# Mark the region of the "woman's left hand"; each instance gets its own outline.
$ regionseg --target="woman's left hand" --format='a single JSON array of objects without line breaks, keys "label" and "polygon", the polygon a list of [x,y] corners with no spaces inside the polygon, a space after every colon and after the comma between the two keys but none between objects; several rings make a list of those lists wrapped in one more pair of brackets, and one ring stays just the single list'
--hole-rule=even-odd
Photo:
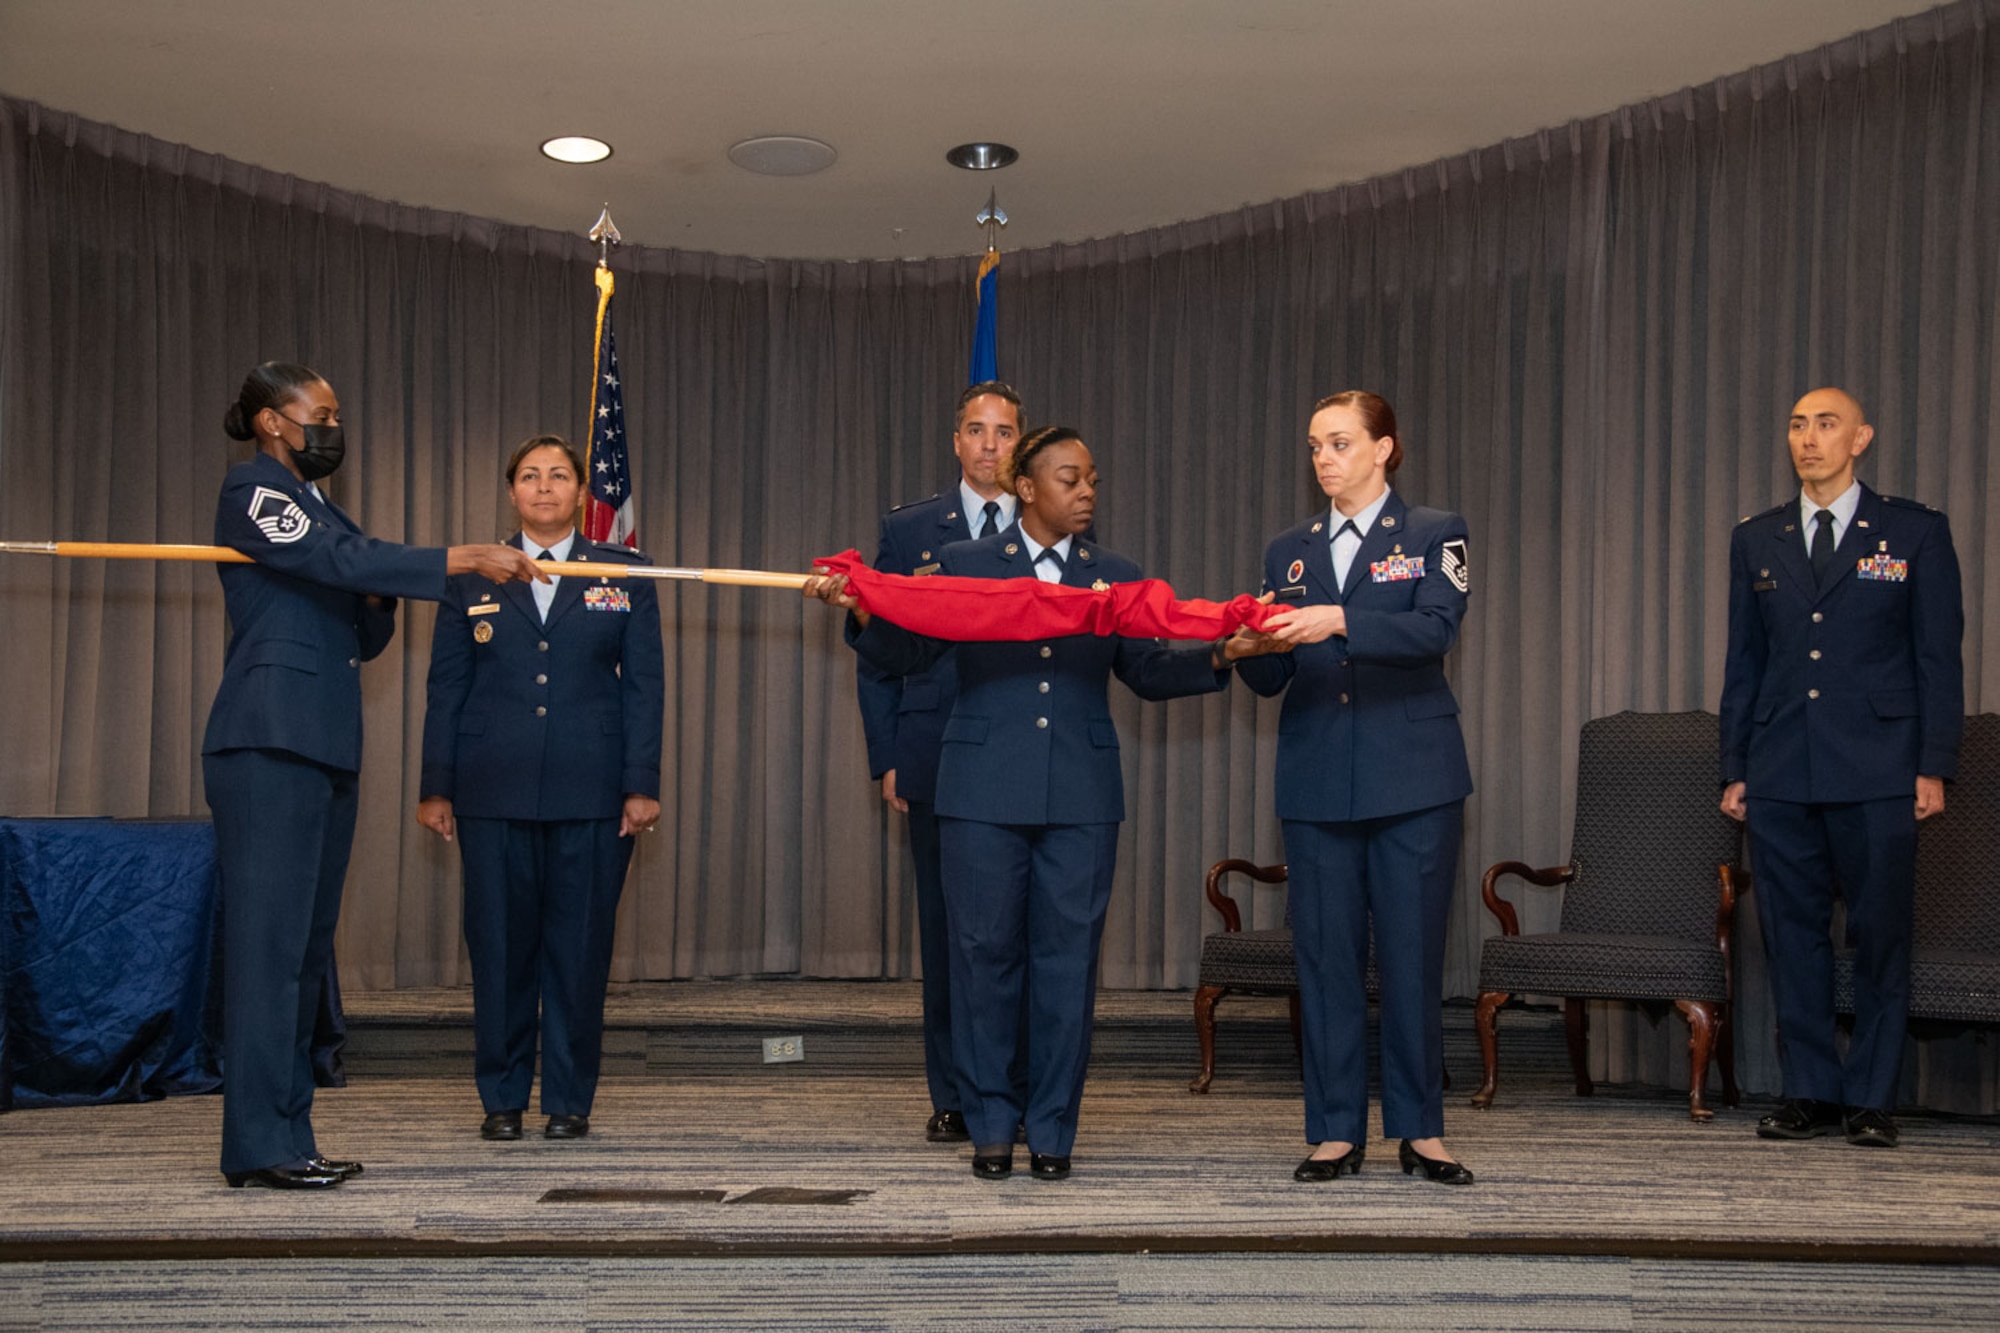
[{"label": "woman's left hand", "polygon": [[1344,608],[1337,605],[1314,606],[1281,608],[1279,613],[1266,623],[1263,632],[1287,645],[1294,646],[1317,643],[1347,633]]},{"label": "woman's left hand", "polygon": [[659,818],[661,807],[656,799],[634,794],[625,798],[621,820],[620,837],[635,836],[639,831],[652,832]]}]

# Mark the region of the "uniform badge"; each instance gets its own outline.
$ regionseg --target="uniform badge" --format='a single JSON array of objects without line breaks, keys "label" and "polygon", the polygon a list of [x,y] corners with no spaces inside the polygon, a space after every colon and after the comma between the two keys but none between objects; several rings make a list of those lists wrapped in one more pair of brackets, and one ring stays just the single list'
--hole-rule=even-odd
[{"label": "uniform badge", "polygon": [[1885,552],[1879,552],[1874,555],[1861,559],[1857,564],[1857,576],[1865,580],[1901,583],[1907,580],[1909,562],[1905,559],[1895,559]]},{"label": "uniform badge", "polygon": [[1087,548],[1079,548],[1077,551],[1078,558],[1087,561],[1091,559],[1091,551]]},{"label": "uniform badge", "polygon": [[933,562],[915,568],[912,572],[912,576],[921,577],[935,574],[941,567],[940,563]]},{"label": "uniform badge", "polygon": [[473,627],[473,636],[476,642],[483,644],[490,642],[494,636],[494,627],[491,621],[482,620]]},{"label": "uniform badge", "polygon": [[1289,584],[1297,584],[1301,582],[1305,567],[1302,559],[1295,559],[1288,568],[1285,581]]},{"label": "uniform badge", "polygon": [[1320,522],[1315,522],[1310,530],[1313,533],[1318,533],[1323,530],[1324,524]]},{"label": "uniform badge", "polygon": [[253,493],[248,510],[249,516],[268,540],[275,544],[290,544],[302,539],[310,529],[310,521],[305,513],[288,494],[260,485]]},{"label": "uniform badge", "polygon": [[1445,542],[1441,548],[1439,566],[1440,571],[1460,593],[1469,593],[1469,561],[1467,543],[1464,539],[1454,539]]},{"label": "uniform badge", "polygon": [[471,616],[479,616],[497,613],[500,609],[499,603],[483,602],[466,608],[466,615]]},{"label": "uniform badge", "polygon": [[1378,583],[1422,579],[1425,575],[1425,557],[1395,554],[1384,560],[1370,563],[1372,581]]},{"label": "uniform badge", "polygon": [[1092,591],[1099,592],[1105,592],[1110,590],[1110,585],[1105,581],[1101,579],[1093,581],[1091,585]]},{"label": "uniform badge", "polygon": [[583,596],[584,607],[587,611],[629,612],[631,608],[630,594],[627,589],[600,584],[584,588]]},{"label": "uniform badge", "polygon": [[1392,516],[1384,516],[1381,521],[1383,528],[1393,528],[1396,524],[1396,519]]},{"label": "uniform badge", "polygon": [[1005,546],[1004,550],[1005,554],[1011,556],[1018,553],[1019,549],[1018,545],[1010,542]]}]

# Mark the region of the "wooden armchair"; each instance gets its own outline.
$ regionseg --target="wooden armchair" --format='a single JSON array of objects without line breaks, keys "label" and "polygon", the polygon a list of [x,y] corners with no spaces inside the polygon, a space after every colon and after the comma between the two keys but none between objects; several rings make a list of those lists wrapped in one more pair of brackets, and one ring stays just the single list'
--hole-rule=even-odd
[{"label": "wooden armchair", "polygon": [[[1718,720],[1710,713],[1646,714],[1626,712],[1586,723],[1579,741],[1578,789],[1571,862],[1540,870],[1518,861],[1497,862],[1484,875],[1481,894],[1502,932],[1483,943],[1475,1023],[1485,1077],[1471,1104],[1490,1107],[1497,1087],[1497,1011],[1514,994],[1562,995],[1576,1094],[1588,1095],[1586,998],[1611,998],[1673,1003],[1690,1025],[1690,1118],[1709,1121],[1706,1087],[1711,1056],[1719,1063],[1727,1104],[1738,1102],[1731,1025],[1733,985],[1730,940],[1736,900],[1749,878],[1739,870],[1740,828],[1718,810]],[[1524,937],[1514,907],[1497,893],[1499,881],[1510,874],[1539,887],[1565,886],[1559,930]]]},{"label": "wooden armchair", "polygon": [[1260,867],[1242,859],[1226,859],[1211,866],[1205,878],[1206,901],[1222,916],[1223,930],[1203,937],[1194,1010],[1202,1067],[1189,1086],[1190,1093],[1207,1093],[1215,1072],[1215,1006],[1226,993],[1287,995],[1295,1049],[1300,1044],[1300,1014],[1297,977],[1288,907],[1282,928],[1248,931],[1242,929],[1242,914],[1237,902],[1222,889],[1223,876],[1239,872],[1262,884],[1284,884],[1287,880],[1286,865]]}]

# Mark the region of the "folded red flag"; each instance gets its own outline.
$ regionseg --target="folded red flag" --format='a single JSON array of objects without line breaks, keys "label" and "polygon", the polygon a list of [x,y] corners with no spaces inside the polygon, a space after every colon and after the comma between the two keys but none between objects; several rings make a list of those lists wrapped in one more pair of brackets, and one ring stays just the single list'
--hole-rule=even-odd
[{"label": "folded red flag", "polygon": [[1190,640],[1216,640],[1245,625],[1258,628],[1279,609],[1242,594],[1224,602],[1176,600],[1168,583],[1153,579],[1109,585],[1101,590],[1069,587],[1032,578],[990,579],[935,575],[916,577],[882,573],[870,567],[856,550],[814,561],[817,570],[849,576],[849,589],[865,610],[912,632],[950,641],[1023,641],[1083,634]]}]

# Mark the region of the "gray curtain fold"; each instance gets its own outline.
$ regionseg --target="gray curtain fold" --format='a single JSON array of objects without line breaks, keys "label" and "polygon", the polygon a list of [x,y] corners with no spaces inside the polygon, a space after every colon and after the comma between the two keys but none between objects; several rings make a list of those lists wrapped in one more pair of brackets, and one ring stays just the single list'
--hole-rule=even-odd
[{"label": "gray curtain fold", "polygon": [[[1000,364],[1038,422],[1081,428],[1103,470],[1099,536],[1187,595],[1220,597],[1252,585],[1268,538],[1320,506],[1300,442],[1309,403],[1340,387],[1382,391],[1403,418],[1405,496],[1467,515],[1475,596],[1451,665],[1476,776],[1446,970],[1451,994],[1471,994],[1486,921],[1476,886],[1490,861],[1565,859],[1581,723],[1617,709],[1714,708],[1720,691],[1729,527],[1793,493],[1782,421],[1800,391],[1828,381],[1855,389],[1879,425],[1865,479],[1948,509],[1966,568],[1968,706],[2000,701],[2000,595],[1982,557],[2000,497],[1991,386],[2000,370],[2000,77],[1990,28],[2000,0],[1967,0],[1708,85],[1364,183],[1137,234],[1007,255],[1001,269]],[[535,431],[583,432],[589,383],[592,251],[584,239],[384,203],[0,99],[0,517],[6,536],[205,541],[229,450],[218,417],[251,363],[296,357],[329,375],[360,446],[331,489],[371,534],[435,545],[507,532],[499,472],[510,444]],[[947,484],[949,419],[971,331],[973,259],[860,263],[767,261],[631,247],[618,255],[617,319],[644,547],[661,563],[801,569],[815,555],[872,543],[879,512]],[[900,829],[873,794],[837,618],[786,594],[688,586],[668,593],[667,820],[635,857],[615,959],[617,976],[913,974],[915,919]],[[198,745],[225,637],[217,585],[207,568],[0,560],[7,709],[0,808],[12,813],[200,814]],[[1109,985],[1188,986],[1209,919],[1198,889],[1205,865],[1226,855],[1282,860],[1270,796],[1276,708],[1237,690],[1159,706],[1118,698],[1130,804],[1102,970]],[[350,986],[373,988],[461,981],[456,858],[412,823],[431,610],[409,606],[391,651],[367,668],[362,827],[338,946]],[[1676,1033],[1606,1010],[1603,1073],[1653,1068]],[[1553,928],[1558,902],[1540,893],[1523,902],[1525,929]],[[1260,889],[1248,925],[1276,924],[1282,894]]]}]

